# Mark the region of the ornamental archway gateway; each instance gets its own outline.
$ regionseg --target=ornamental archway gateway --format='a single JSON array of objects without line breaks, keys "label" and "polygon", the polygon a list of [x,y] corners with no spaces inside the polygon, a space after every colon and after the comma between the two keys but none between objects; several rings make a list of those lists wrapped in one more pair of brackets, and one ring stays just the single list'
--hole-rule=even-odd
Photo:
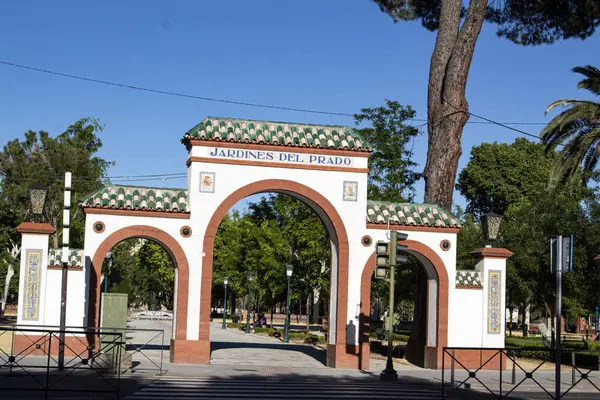
[{"label": "ornamental archway gateway", "polygon": [[[86,197],[80,204],[86,214],[85,249],[72,251],[70,263],[67,326],[97,326],[101,265],[109,249],[121,240],[133,237],[148,238],[161,244],[170,255],[176,268],[173,333],[170,348],[172,363],[210,363],[210,308],[214,238],[223,216],[241,199],[257,193],[276,192],[293,196],[308,204],[321,218],[329,234],[331,250],[331,279],[328,329],[327,362],[330,367],[367,369],[369,364],[368,323],[371,308],[369,296],[375,241],[385,240],[389,228],[409,233],[409,250],[423,265],[429,278],[425,356],[425,367],[440,368],[443,346],[484,347],[504,347],[505,260],[509,253],[502,249],[484,249],[477,254],[477,263],[474,271],[456,272],[456,243],[460,222],[450,214],[434,205],[378,202],[367,200],[368,157],[373,150],[353,128],[208,117],[185,134],[182,141],[187,151],[187,188],[175,189],[143,187],[107,186]],[[55,270],[60,251],[51,250],[38,238],[49,231],[29,222],[19,227],[23,237],[18,324],[58,325],[59,291],[45,291],[46,285],[59,283],[60,271]],[[38,276],[40,288],[24,287],[24,276],[38,266],[29,263],[32,247],[42,254]],[[472,361],[482,354],[474,352]],[[47,306],[39,307],[42,298]]]}]

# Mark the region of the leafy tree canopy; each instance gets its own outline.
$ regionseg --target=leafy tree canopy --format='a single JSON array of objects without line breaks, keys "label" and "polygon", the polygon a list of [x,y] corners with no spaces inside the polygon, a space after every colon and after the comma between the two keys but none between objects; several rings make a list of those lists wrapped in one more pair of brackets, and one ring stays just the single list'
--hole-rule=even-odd
[{"label": "leafy tree canopy", "polygon": [[404,106],[396,101],[386,100],[386,105],[374,108],[363,108],[360,113],[354,116],[357,123],[370,123],[369,127],[359,130],[360,135],[377,149],[370,155],[368,163],[369,169],[368,198],[373,200],[392,201],[398,202],[405,201],[413,201],[415,194],[414,183],[421,178],[421,174],[414,171],[417,164],[412,160],[413,152],[410,143],[419,133],[418,129],[405,122],[416,117],[416,112],[409,106]]},{"label": "leafy tree canopy", "polygon": [[[487,8],[485,17],[487,21],[498,25],[497,35],[518,44],[525,45],[536,45],[553,42],[560,39],[577,38],[584,39],[592,35],[600,23],[600,3],[595,0],[505,0],[501,1],[491,1]],[[421,20],[423,26],[429,30],[437,30],[439,26],[441,3],[445,0],[374,0],[379,6],[382,11],[388,14],[397,22],[401,20]],[[463,17],[468,11],[464,6],[461,13]]]},{"label": "leafy tree canopy", "polygon": [[0,215],[12,221],[11,228],[14,233],[14,222],[26,220],[29,208],[29,187],[35,183],[41,183],[49,188],[45,214],[45,218],[57,231],[53,238],[54,247],[58,247],[58,237],[63,207],[64,173],[68,171],[73,172],[72,193],[72,213],[73,223],[72,247],[83,247],[83,232],[76,229],[82,226],[83,217],[78,208],[76,199],[102,186],[100,178],[106,175],[107,169],[112,163],[96,155],[103,144],[97,135],[103,128],[96,119],[84,118],[71,125],[62,133],[53,139],[46,131],[27,131],[23,140],[15,139],[8,142],[0,154]]},{"label": "leafy tree canopy", "polygon": [[517,138],[513,144],[499,143],[484,143],[471,149],[471,157],[467,165],[460,173],[456,187],[467,200],[467,211],[477,216],[490,211],[504,214],[510,205],[523,201],[534,199],[540,194],[546,192],[554,158],[553,154],[547,154],[542,144],[535,143],[523,138]]}]

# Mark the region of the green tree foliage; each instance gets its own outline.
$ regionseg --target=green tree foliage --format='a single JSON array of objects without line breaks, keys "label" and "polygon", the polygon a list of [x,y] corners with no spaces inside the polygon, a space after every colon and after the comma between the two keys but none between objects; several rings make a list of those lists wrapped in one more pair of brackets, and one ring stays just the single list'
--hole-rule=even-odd
[{"label": "green tree foliage", "polygon": [[139,245],[140,239],[127,239],[115,245],[111,250],[112,256],[112,261],[105,260],[102,269],[102,274],[108,277],[109,291],[117,293],[128,293],[128,303],[138,305],[141,301],[140,295],[141,290],[136,279],[136,275],[139,264],[138,250],[137,246]]},{"label": "green tree foliage", "polygon": [[[587,100],[562,99],[549,104],[546,113],[557,107],[566,107],[567,109],[556,115],[542,131],[542,142],[547,145],[547,149],[551,151],[555,149],[557,145],[565,145],[557,153],[552,174],[551,185],[554,186],[559,183],[564,183],[576,175],[581,175],[581,179],[585,184],[597,166],[600,155],[600,102]],[[598,99],[600,95],[600,70],[592,66],[574,67],[573,72],[581,73],[584,77],[578,84],[577,88],[587,90]],[[583,166],[583,174],[580,167]]]},{"label": "green tree foliage", "polygon": [[232,212],[223,219],[215,237],[213,273],[213,299],[222,300],[222,283],[225,276],[229,277],[229,289],[238,296],[246,296],[248,288],[246,273],[251,270],[255,277],[252,287],[253,299],[257,298],[262,306],[269,309],[277,303],[285,300],[287,280],[285,270],[286,264],[292,264],[294,268],[292,283],[292,298],[298,300],[308,298],[314,289],[319,290],[322,296],[327,296],[329,279],[330,248],[329,239],[323,223],[310,207],[288,195],[277,194],[264,197],[259,201],[249,205],[248,213],[242,216],[236,212]]},{"label": "green tree foliage", "polygon": [[479,223],[477,223],[473,215],[468,213],[461,216],[463,220],[463,226],[460,230],[457,236],[457,270],[472,269],[474,268],[473,256],[469,253],[475,249],[483,247],[483,234]]},{"label": "green tree foliage", "polygon": [[369,127],[359,130],[360,135],[377,149],[370,155],[368,163],[369,171],[368,198],[374,200],[391,201],[400,202],[413,200],[415,194],[414,183],[422,177],[420,173],[414,172],[414,168],[418,165],[412,160],[413,152],[409,144],[419,133],[418,129],[405,122],[416,117],[416,112],[409,106],[403,106],[397,101],[385,100],[387,105],[375,108],[363,108],[360,113],[354,116],[357,124],[370,123]]},{"label": "green tree foliage", "polygon": [[146,241],[141,247],[138,252],[139,264],[135,276],[135,286],[140,290],[136,290],[142,303],[147,304],[156,309],[158,309],[163,306],[171,310],[173,309],[174,275],[174,267],[172,259],[162,246],[155,242],[151,241]]},{"label": "green tree foliage", "polygon": [[77,206],[77,199],[101,186],[100,178],[106,175],[110,162],[95,155],[103,145],[97,134],[102,131],[102,127],[96,119],[84,118],[71,125],[62,133],[53,139],[46,131],[27,131],[23,140],[15,139],[8,142],[0,153],[0,215],[7,218],[13,233],[16,221],[21,222],[27,218],[29,207],[29,186],[35,183],[45,184],[49,189],[45,215],[45,219],[55,228],[57,233],[53,237],[53,247],[57,248],[62,220],[64,181],[64,173],[68,171],[73,172],[72,193],[72,226],[71,247],[83,247],[82,215]]},{"label": "green tree foliage", "polygon": [[471,160],[461,173],[457,187],[467,200],[470,213],[463,216],[465,223],[459,234],[458,251],[458,268],[465,268],[474,265],[467,254],[470,250],[483,244],[477,220],[481,213],[492,210],[505,214],[497,246],[506,247],[514,253],[507,261],[507,301],[517,307],[530,304],[542,310],[553,312],[555,284],[554,276],[550,271],[549,241],[552,236],[575,234],[574,260],[574,271],[564,276],[565,309],[568,316],[580,316],[584,308],[589,308],[600,301],[597,290],[599,284],[598,267],[592,259],[598,254],[600,242],[598,194],[572,181],[559,188],[549,188],[550,171],[553,167],[554,154],[545,152],[543,144],[536,144],[524,139],[517,139],[513,144],[486,143],[473,148]]},{"label": "green tree foliage", "polygon": [[[52,246],[57,249],[61,230],[63,205],[64,173],[68,171],[73,172],[72,195],[71,247],[83,248],[84,218],[77,205],[77,199],[83,195],[100,187],[101,183],[100,178],[106,176],[106,172],[111,163],[103,158],[97,157],[97,152],[103,145],[97,134],[102,131],[102,126],[94,118],[84,118],[77,121],[56,137],[51,137],[47,131],[36,132],[30,131],[26,132],[23,139],[15,139],[8,142],[0,153],[0,254],[0,286],[3,287],[7,269],[4,252],[11,248],[11,240],[16,243],[20,241],[15,228],[20,223],[28,219],[30,206],[29,195],[29,187],[35,183],[45,184],[49,189],[44,218],[48,222],[55,228],[56,232],[52,237]],[[9,300],[15,300],[18,287],[18,270],[10,281]]]},{"label": "green tree foliage", "polygon": [[583,39],[593,34],[600,21],[600,4],[595,0],[508,0],[504,1],[472,0],[467,3],[461,0],[373,0],[383,12],[391,16],[395,23],[401,20],[419,20],[427,30],[437,30],[436,41],[430,63],[428,90],[428,153],[424,172],[425,186],[425,202],[438,204],[445,209],[452,209],[453,185],[456,177],[459,159],[462,152],[461,143],[462,131],[469,118],[469,107],[466,97],[467,81],[476,45],[484,20],[498,25],[498,35],[520,45],[536,45],[574,37]]},{"label": "green tree foliage", "polygon": [[532,142],[524,138],[517,138],[513,144],[499,143],[484,143],[471,149],[471,157],[467,165],[460,173],[456,187],[467,201],[467,211],[473,214],[477,217],[484,213],[491,211],[504,214],[511,204],[532,199],[545,192],[547,188],[549,174],[553,163],[553,153],[546,154],[543,145]]}]

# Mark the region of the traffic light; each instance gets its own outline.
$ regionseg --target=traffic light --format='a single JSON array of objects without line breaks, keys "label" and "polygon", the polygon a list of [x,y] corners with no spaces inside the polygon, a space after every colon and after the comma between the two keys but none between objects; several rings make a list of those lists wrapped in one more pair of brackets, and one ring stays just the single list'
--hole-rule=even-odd
[{"label": "traffic light", "polygon": [[[390,242],[380,241],[376,242],[376,262],[375,277],[378,279],[387,279],[389,276],[389,270],[391,265],[396,266],[402,264],[406,264],[408,261],[408,256],[400,253],[406,253],[408,250],[408,246],[397,242],[407,240],[408,236],[407,234],[394,231],[390,231]],[[395,246],[390,246],[390,243],[395,243]]]},{"label": "traffic light", "polygon": [[375,278],[380,279],[387,279],[388,277],[389,258],[388,253],[388,247],[389,243],[384,241],[378,241],[376,244],[376,259]]},{"label": "traffic light", "polygon": [[401,255],[398,253],[406,253],[408,250],[408,246],[404,244],[398,243],[400,241],[404,241],[408,239],[408,234],[404,233],[397,232],[396,235],[396,244],[395,265],[404,264],[408,263],[408,256],[406,255]]}]

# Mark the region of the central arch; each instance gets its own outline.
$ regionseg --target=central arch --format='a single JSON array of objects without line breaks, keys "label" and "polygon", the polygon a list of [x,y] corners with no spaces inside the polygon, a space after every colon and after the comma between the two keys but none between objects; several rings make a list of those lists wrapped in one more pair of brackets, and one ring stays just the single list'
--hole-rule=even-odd
[{"label": "central arch", "polygon": [[[448,301],[449,291],[448,274],[443,261],[436,252],[423,243],[412,240],[406,240],[401,243],[408,246],[408,253],[413,255],[421,263],[427,274],[429,282],[428,293],[428,312],[427,333],[434,329],[435,346],[427,345],[424,350],[425,368],[437,369],[441,367],[443,348],[447,346],[448,332]],[[359,340],[361,369],[368,369],[370,352],[369,341],[369,327],[370,309],[371,279],[375,266],[376,253],[373,253],[366,262],[361,278],[361,290],[360,313],[362,320],[360,324]],[[435,312],[435,327],[430,318]],[[432,287],[431,281],[437,282],[437,288]]]},{"label": "central arch", "polygon": [[349,244],[345,226],[335,207],[322,195],[313,189],[294,181],[275,179],[268,179],[255,182],[242,187],[230,194],[217,208],[210,219],[204,236],[201,287],[199,338],[207,354],[210,354],[210,307],[212,284],[212,276],[214,241],[218,228],[224,217],[237,202],[253,194],[268,192],[276,192],[290,195],[303,201],[310,206],[320,217],[329,233],[332,244],[331,297],[335,299],[335,321],[329,321],[329,326],[335,333],[334,340],[328,339],[327,352],[327,366],[339,368],[351,368],[356,365],[356,354],[346,354],[346,323],[348,299]]}]

